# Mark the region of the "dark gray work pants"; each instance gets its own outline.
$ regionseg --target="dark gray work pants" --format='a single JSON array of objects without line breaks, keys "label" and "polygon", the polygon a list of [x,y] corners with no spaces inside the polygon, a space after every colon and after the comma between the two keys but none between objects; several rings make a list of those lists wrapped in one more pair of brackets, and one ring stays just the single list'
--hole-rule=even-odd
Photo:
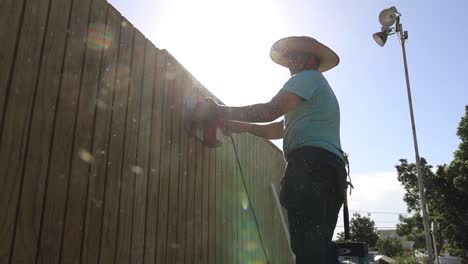
[{"label": "dark gray work pants", "polygon": [[321,148],[311,147],[303,147],[294,151],[288,157],[288,164],[281,184],[280,199],[282,206],[286,208],[288,214],[291,248],[296,256],[296,264],[313,264],[337,263],[337,257],[334,243],[332,243],[332,238],[341,206],[343,202],[347,175],[344,162],[334,154]]}]

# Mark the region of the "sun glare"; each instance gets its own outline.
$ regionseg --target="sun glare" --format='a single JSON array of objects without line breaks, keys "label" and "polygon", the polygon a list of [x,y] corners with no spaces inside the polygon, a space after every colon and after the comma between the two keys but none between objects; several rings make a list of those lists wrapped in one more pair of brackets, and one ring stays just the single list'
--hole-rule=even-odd
[{"label": "sun glare", "polygon": [[284,69],[272,63],[269,58],[269,50],[273,42],[284,35],[285,30],[278,10],[273,2],[266,0],[243,0],[224,2],[211,0],[189,1],[176,0],[170,2],[167,12],[160,27],[161,39],[166,39],[163,48],[168,49],[198,79],[211,91],[226,103],[238,105],[247,104],[269,99],[279,88],[287,73]]}]

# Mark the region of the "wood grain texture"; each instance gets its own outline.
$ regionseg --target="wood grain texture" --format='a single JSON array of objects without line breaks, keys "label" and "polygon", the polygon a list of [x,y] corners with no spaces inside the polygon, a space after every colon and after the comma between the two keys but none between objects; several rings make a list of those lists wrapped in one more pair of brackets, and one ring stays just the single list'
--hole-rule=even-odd
[{"label": "wood grain texture", "polygon": [[168,216],[167,230],[166,263],[176,263],[177,252],[180,248],[180,243],[177,239],[177,233],[178,221],[184,221],[178,217],[179,193],[181,185],[180,182],[181,167],[181,146],[182,114],[182,99],[183,77],[183,71],[181,67],[178,63],[171,59],[174,69],[174,75],[168,77],[173,84],[172,89],[173,89],[174,97],[173,103],[170,108],[172,118],[171,140],[169,185]]},{"label": "wood grain texture", "polygon": [[45,185],[47,174],[54,119],[61,74],[65,53],[68,23],[71,7],[71,1],[51,2],[48,26],[44,46],[33,109],[28,137],[28,147],[24,166],[23,181],[17,219],[17,223],[14,246],[11,261],[15,263],[19,262],[28,263],[34,262],[36,258],[37,248],[44,197]]},{"label": "wood grain texture", "polygon": [[[93,0],[91,4],[89,22],[86,29],[86,48],[81,80],[78,98],[78,105],[73,142],[67,198],[67,203],[65,209],[64,227],[61,254],[61,262],[68,263],[80,262],[81,250],[81,244],[84,227],[86,208],[86,201],[89,178],[89,171],[90,165],[93,161],[92,148],[94,132],[97,94],[99,84],[101,63],[103,52],[103,47],[93,45],[95,30],[104,30],[106,19],[107,3],[102,0]],[[87,155],[91,155],[88,160]]]},{"label": "wood grain texture", "polygon": [[63,68],[54,129],[48,178],[46,184],[45,202],[43,212],[43,218],[39,243],[38,263],[55,263],[59,262],[62,252],[62,245],[67,201],[70,183],[71,166],[73,154],[79,149],[74,149],[74,141],[78,106],[80,103],[80,90],[83,78],[83,69],[85,57],[85,50],[86,46],[84,40],[87,36],[88,24],[90,13],[91,1],[84,1],[74,2],[71,13],[65,60]]},{"label": "wood grain texture", "polygon": [[162,155],[161,151],[162,139],[163,114],[165,85],[165,80],[164,76],[166,67],[166,59],[162,51],[156,50],[155,59],[155,77],[153,89],[154,93],[153,97],[152,112],[152,120],[150,150],[150,170],[148,182],[147,210],[146,215],[145,247],[144,256],[145,263],[154,263],[155,261],[156,244],[157,238],[158,214],[159,190],[159,183],[161,175],[161,168],[160,163]]},{"label": "wood grain texture", "polygon": [[143,77],[143,85],[140,99],[138,140],[137,151],[137,157],[136,164],[134,168],[135,184],[134,193],[135,195],[133,207],[132,234],[131,253],[130,263],[142,263],[144,258],[146,218],[147,206],[148,180],[150,173],[150,166],[149,159],[151,138],[152,118],[152,113],[154,90],[155,55],[156,49],[152,43],[147,40],[145,42],[145,53],[143,57],[144,62]]},{"label": "wood grain texture", "polygon": [[[3,119],[0,134],[0,168],[2,168],[2,176],[0,180],[0,209],[2,213],[0,217],[0,236],[4,239],[0,240],[0,263],[5,263],[9,261],[13,241],[17,210],[21,187],[25,153],[27,149],[29,126],[35,93],[41,58],[44,36],[46,30],[49,0],[31,1],[26,3],[24,19],[20,31],[8,34],[3,27],[9,25],[9,23],[2,25],[2,34],[6,36],[14,34],[19,34],[19,40],[16,47],[17,51],[14,67],[8,71],[8,76],[12,70],[11,80],[1,80],[5,83],[1,88],[9,90],[7,101],[4,106],[0,101],[0,109]],[[22,12],[22,7],[6,2],[6,9],[1,13],[9,11]],[[11,64],[12,57],[8,58],[4,55],[6,65],[9,59]],[[3,96],[7,96],[2,90]],[[11,78],[6,76],[4,78]]]},{"label": "wood grain texture", "polygon": [[[195,224],[196,202],[196,189],[195,191],[196,183],[196,162],[197,158],[196,145],[197,143],[194,137],[189,137],[188,144],[188,162],[187,185],[187,189],[186,200],[187,216],[185,242],[185,258],[186,262],[191,263],[194,259],[194,243],[196,239],[195,236]],[[196,96],[195,92],[193,88],[193,79],[190,75],[189,81],[190,91],[190,99],[194,100]]]},{"label": "wood grain texture", "polygon": [[2,41],[2,47],[0,50],[0,128],[2,127],[4,115],[6,99],[9,91],[11,91],[10,87],[11,83],[15,59],[17,52],[19,38],[21,35],[21,29],[25,7],[26,0],[5,0],[0,3],[0,38]]},{"label": "wood grain texture", "polygon": [[189,176],[190,173],[189,168],[189,156],[190,158],[189,143],[191,137],[186,129],[190,118],[191,110],[188,106],[189,106],[192,99],[191,92],[192,76],[184,69],[180,78],[182,83],[181,90],[181,96],[182,102],[180,106],[181,120],[181,138],[179,156],[179,163],[180,167],[179,172],[179,181],[177,223],[176,245],[178,245],[176,251],[175,263],[186,263],[187,234],[186,233],[188,223],[191,221],[191,214],[189,214],[189,210],[187,203]]},{"label": "wood grain texture", "polygon": [[122,166],[122,174],[119,198],[119,208],[117,238],[117,248],[116,263],[128,263],[130,260],[130,255],[132,239],[132,227],[135,184],[136,175],[143,173],[143,169],[136,165],[139,127],[139,117],[140,103],[143,80],[143,70],[145,46],[145,38],[138,30],[134,29],[133,38],[133,45],[132,58],[129,79],[125,127],[124,148]]},{"label": "wood grain texture", "polygon": [[116,253],[118,223],[120,207],[119,203],[120,201],[119,196],[122,183],[122,170],[124,150],[125,127],[129,89],[129,83],[132,51],[133,49],[133,26],[121,16],[119,19],[120,32],[120,36],[118,57],[116,66],[116,77],[114,89],[110,133],[106,175],[106,181],[103,208],[103,213],[99,262],[106,263],[115,263]]},{"label": "wood grain texture", "polygon": [[105,201],[104,194],[107,181],[107,166],[110,153],[109,145],[111,136],[111,123],[113,107],[113,99],[116,86],[117,61],[119,49],[120,37],[120,23],[121,15],[110,5],[107,10],[107,21],[105,25],[105,32],[112,35],[112,41],[110,45],[103,53],[100,70],[100,75],[98,91],[96,103],[96,113],[94,130],[93,132],[92,161],[90,165],[89,180],[86,201],[86,214],[82,241],[81,260],[85,263],[98,263],[99,260],[101,235],[103,226],[103,217]]},{"label": "wood grain texture", "polygon": [[[168,59],[166,63],[166,69],[161,77],[164,79],[164,100],[162,133],[161,148],[160,175],[159,181],[158,216],[157,231],[155,261],[157,263],[166,263],[167,237],[168,231],[167,233],[168,215],[170,210],[169,205],[170,168],[172,144],[172,115],[175,97],[174,90],[175,81],[174,79],[176,68],[174,62]],[[165,51],[164,56],[168,57]]]}]

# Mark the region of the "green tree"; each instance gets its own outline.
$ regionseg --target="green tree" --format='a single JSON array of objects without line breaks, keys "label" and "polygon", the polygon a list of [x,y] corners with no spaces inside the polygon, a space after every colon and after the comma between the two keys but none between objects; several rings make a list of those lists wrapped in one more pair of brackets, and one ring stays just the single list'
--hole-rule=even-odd
[{"label": "green tree", "polygon": [[[442,244],[442,240],[447,240],[453,246],[461,249],[467,253],[468,249],[468,205],[468,106],[465,106],[465,113],[460,122],[456,133],[461,141],[458,148],[454,153],[454,160],[449,164],[439,165],[434,173],[431,167],[423,157],[421,159],[428,213],[431,221],[437,223],[439,228],[436,236],[438,244]],[[398,178],[406,190],[404,200],[407,204],[408,212],[419,212],[421,208],[415,163],[409,163],[403,158],[397,166]],[[419,214],[415,214],[412,218],[401,218],[401,222],[397,227],[397,234],[409,236],[414,235],[417,246],[423,248],[417,241],[417,233],[422,231],[422,219]]]},{"label": "green tree", "polygon": [[414,243],[413,247],[417,249],[423,249],[426,247],[425,240],[423,221],[422,217],[418,211],[417,213],[410,217],[405,217],[401,216],[399,218],[400,222],[397,226],[396,232],[398,236],[406,236],[408,241],[413,241]]},{"label": "green tree", "polygon": [[[366,216],[362,216],[358,213],[354,213],[352,218],[350,222],[350,240],[358,242],[365,242],[371,250],[375,245],[378,239],[378,235],[377,235],[375,226],[375,222]],[[344,236],[344,232],[337,233],[338,240],[336,241],[341,242],[345,241]]]},{"label": "green tree", "polygon": [[390,257],[395,257],[400,255],[403,253],[402,246],[400,239],[396,237],[392,237],[394,238],[379,238],[379,239],[376,244],[376,248],[380,254],[386,255]]},{"label": "green tree", "polygon": [[411,255],[407,256],[399,256],[396,258],[397,264],[419,264],[419,263],[415,257]]}]

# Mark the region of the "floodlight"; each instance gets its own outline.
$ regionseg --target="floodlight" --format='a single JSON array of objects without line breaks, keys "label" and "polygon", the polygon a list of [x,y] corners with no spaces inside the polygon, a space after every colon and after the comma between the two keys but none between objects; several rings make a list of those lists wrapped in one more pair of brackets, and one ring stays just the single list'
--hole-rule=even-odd
[{"label": "floodlight", "polygon": [[394,6],[383,10],[382,10],[380,14],[379,15],[379,21],[381,25],[385,27],[389,27],[393,25],[396,21],[397,14],[397,10]]},{"label": "floodlight", "polygon": [[387,40],[388,34],[385,32],[378,32],[373,34],[373,37],[376,43],[382,47],[384,46]]}]

